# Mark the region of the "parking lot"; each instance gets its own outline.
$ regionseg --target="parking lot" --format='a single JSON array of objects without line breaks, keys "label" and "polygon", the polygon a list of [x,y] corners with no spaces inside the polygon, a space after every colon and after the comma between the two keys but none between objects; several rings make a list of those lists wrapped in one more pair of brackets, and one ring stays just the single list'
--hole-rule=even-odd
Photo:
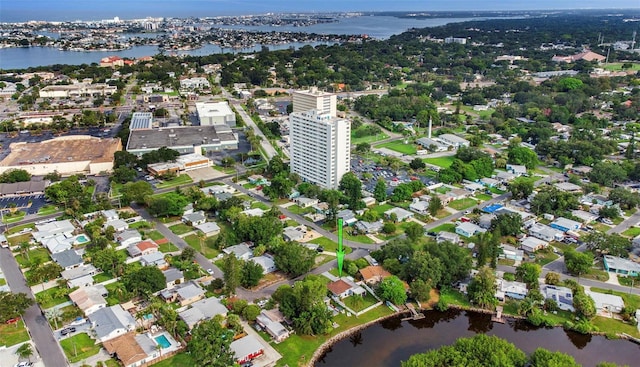
[{"label": "parking lot", "polygon": [[[12,197],[8,197],[0,198],[0,208],[5,209],[14,206],[24,211],[28,214],[36,214],[39,210],[41,208],[46,205],[46,201],[45,196],[41,194],[41,195],[18,196]],[[30,201],[32,205],[28,208],[26,208],[29,204]]]}]

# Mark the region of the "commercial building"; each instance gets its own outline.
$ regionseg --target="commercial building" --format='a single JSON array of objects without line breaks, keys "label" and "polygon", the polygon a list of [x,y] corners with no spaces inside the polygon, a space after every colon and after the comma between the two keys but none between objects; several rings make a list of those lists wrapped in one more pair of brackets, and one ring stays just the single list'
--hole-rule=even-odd
[{"label": "commercial building", "polygon": [[298,113],[307,112],[311,110],[316,110],[323,114],[327,114],[333,117],[337,117],[337,95],[319,90],[315,87],[308,90],[293,91],[293,98],[292,102],[293,106],[293,112]]},{"label": "commercial building", "polygon": [[117,138],[102,139],[89,136],[77,135],[60,137],[36,143],[19,142],[10,144],[10,154],[0,162],[0,173],[13,169],[23,169],[33,175],[44,175],[56,171],[61,175],[84,174],[98,174],[102,172],[109,172],[113,169],[114,159],[114,153],[122,149],[121,141]]},{"label": "commercial building", "polygon": [[304,180],[315,184],[326,189],[336,189],[343,175],[350,171],[351,128],[349,121],[333,117],[327,113],[321,113],[316,110],[305,112],[293,112],[290,116],[290,142],[291,172],[296,173]]},{"label": "commercial building", "polygon": [[153,114],[150,112],[136,112],[132,114],[131,121],[129,126],[130,130],[147,130],[152,129],[153,125]]},{"label": "commercial building", "polygon": [[196,153],[200,154],[204,151],[219,151],[227,149],[238,149],[238,138],[227,125],[217,125],[215,126],[186,126],[145,130],[132,130],[129,137],[128,144],[126,149],[131,153],[139,156],[145,153],[165,147],[175,150],[182,154]]},{"label": "commercial building", "polygon": [[450,134],[443,134],[439,136],[438,135],[438,139],[444,143],[457,149],[463,146],[465,147],[469,147],[471,143],[467,140],[456,135]]},{"label": "commercial building", "polygon": [[169,173],[173,173],[177,174],[198,169],[212,166],[212,163],[210,159],[199,154],[194,153],[180,156],[176,158],[175,162],[167,162],[152,164],[148,165],[147,169],[149,173],[155,176],[162,175]]},{"label": "commercial building", "polygon": [[207,78],[201,77],[192,77],[194,78],[189,78],[180,80],[180,88],[183,89],[191,89],[189,90],[198,89],[207,89],[211,86]]},{"label": "commercial building", "polygon": [[88,97],[97,95],[104,96],[108,96],[117,92],[117,87],[101,83],[94,84],[83,83],[64,85],[53,85],[42,88],[39,92],[39,98],[65,98],[86,96]]},{"label": "commercial building", "polygon": [[232,127],[236,125],[236,116],[227,102],[197,102],[196,107],[197,115],[201,126],[210,126],[225,125]]}]

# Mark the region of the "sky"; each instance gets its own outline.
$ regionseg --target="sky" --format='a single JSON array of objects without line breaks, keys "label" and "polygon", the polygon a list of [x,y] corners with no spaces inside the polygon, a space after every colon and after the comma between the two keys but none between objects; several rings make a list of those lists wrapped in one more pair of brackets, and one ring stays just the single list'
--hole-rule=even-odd
[{"label": "sky", "polygon": [[604,8],[640,8],[640,0],[513,0],[345,0],[221,0],[49,0],[0,0],[0,22],[10,22],[30,20],[87,20],[108,19],[118,16],[122,19],[139,18],[149,16],[159,16],[174,17],[260,14],[271,12],[318,12],[341,11],[431,11],[454,10],[524,10],[547,9]]}]

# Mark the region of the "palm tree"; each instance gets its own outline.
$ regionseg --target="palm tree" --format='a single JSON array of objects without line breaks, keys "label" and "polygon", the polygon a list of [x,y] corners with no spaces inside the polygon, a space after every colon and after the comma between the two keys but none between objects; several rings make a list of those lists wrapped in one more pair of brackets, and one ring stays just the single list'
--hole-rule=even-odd
[{"label": "palm tree", "polygon": [[55,307],[49,309],[45,311],[45,316],[49,319],[53,319],[54,321],[55,327],[57,331],[58,328],[58,322],[57,324],[58,319],[62,316],[62,312],[60,308]]},{"label": "palm tree", "polygon": [[31,244],[27,242],[22,242],[19,244],[20,252],[27,260],[28,261],[30,261],[29,252],[29,250],[31,246]]},{"label": "palm tree", "polygon": [[23,344],[16,350],[16,354],[22,359],[28,359],[30,362],[30,356],[34,355],[33,354],[33,350],[30,343],[28,342],[27,342]]}]

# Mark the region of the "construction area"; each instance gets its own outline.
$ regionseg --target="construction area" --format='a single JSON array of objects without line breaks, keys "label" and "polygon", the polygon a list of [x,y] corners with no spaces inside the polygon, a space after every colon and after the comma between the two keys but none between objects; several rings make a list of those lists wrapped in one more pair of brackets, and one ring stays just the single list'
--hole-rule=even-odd
[{"label": "construction area", "polygon": [[113,169],[114,153],[122,149],[122,144],[119,138],[98,138],[82,135],[60,137],[36,143],[29,143],[23,142],[10,144],[10,154],[0,162],[0,173],[13,169],[23,169],[33,175],[44,175],[56,171],[62,175],[69,175],[78,173],[89,174],[98,174],[102,172],[109,172]]}]

